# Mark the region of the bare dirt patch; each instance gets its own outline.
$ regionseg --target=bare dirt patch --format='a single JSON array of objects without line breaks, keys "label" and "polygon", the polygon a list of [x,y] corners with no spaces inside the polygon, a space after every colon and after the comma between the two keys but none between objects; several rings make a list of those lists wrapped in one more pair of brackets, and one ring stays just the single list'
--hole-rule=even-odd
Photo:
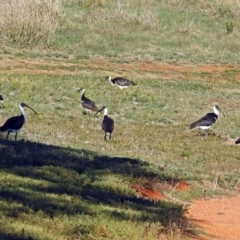
[{"label": "bare dirt patch", "polygon": [[205,239],[232,240],[239,240],[240,238],[240,195],[233,197],[226,197],[209,199],[197,200],[192,203],[187,216],[190,221],[204,231],[202,235]]}]

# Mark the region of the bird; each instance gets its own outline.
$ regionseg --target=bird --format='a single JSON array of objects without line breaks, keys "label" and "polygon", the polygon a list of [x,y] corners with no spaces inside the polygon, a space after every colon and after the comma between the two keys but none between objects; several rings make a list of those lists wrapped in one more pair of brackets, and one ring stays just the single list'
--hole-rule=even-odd
[{"label": "bird", "polygon": [[18,116],[14,116],[8,119],[0,128],[0,132],[7,132],[7,138],[6,138],[7,140],[10,133],[15,133],[15,141],[17,140],[17,136],[19,131],[20,131],[24,124],[26,120],[26,115],[24,109],[24,107],[26,107],[30,109],[36,114],[37,114],[36,111],[29,106],[25,103],[20,103],[19,106],[21,113],[22,114]]},{"label": "bird", "polygon": [[112,80],[111,76],[109,76],[107,77],[109,81],[112,85],[116,85],[117,86],[121,89],[124,89],[129,87],[132,86],[137,85],[134,82],[129,80],[125,78],[119,77],[117,77],[113,79]]},{"label": "bird", "polygon": [[101,125],[102,129],[105,133],[104,138],[105,141],[107,141],[107,136],[109,135],[108,139],[111,140],[111,138],[114,128],[114,120],[111,118],[107,116],[108,112],[108,111],[107,107],[103,106],[94,116],[99,112],[104,111],[104,115],[103,120]]},{"label": "bird", "polygon": [[239,144],[240,142],[240,138],[238,138],[235,142],[235,144]]},{"label": "bird", "polygon": [[1,94],[0,95],[0,104],[3,109],[4,106],[3,104],[4,100]]},{"label": "bird", "polygon": [[79,90],[81,93],[81,99],[80,97],[82,107],[86,110],[85,111],[89,113],[94,112],[98,112],[99,110],[100,109],[96,106],[95,102],[94,102],[86,97],[85,96],[85,88],[80,88],[76,91],[78,92]]},{"label": "bird", "polygon": [[214,105],[213,108],[213,112],[209,113],[208,113],[204,116],[198,120],[194,122],[190,125],[190,129],[200,128],[201,129],[205,130],[205,135],[208,135],[208,129],[215,123],[219,116],[221,110],[220,109],[217,105]]}]

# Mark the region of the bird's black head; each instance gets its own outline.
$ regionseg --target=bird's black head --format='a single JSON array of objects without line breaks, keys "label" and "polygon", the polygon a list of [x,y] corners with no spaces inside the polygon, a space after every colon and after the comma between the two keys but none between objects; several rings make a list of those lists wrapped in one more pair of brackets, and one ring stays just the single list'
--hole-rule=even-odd
[{"label": "bird's black head", "polygon": [[38,113],[35,111],[35,110],[25,103],[24,103],[19,104],[23,107],[26,107],[30,109],[36,114]]},{"label": "bird's black head", "polygon": [[84,91],[86,90],[84,88],[80,88],[75,92]]},{"label": "bird's black head", "polygon": [[94,117],[105,109],[106,109],[106,106],[103,106],[102,108],[98,110],[94,116]]}]

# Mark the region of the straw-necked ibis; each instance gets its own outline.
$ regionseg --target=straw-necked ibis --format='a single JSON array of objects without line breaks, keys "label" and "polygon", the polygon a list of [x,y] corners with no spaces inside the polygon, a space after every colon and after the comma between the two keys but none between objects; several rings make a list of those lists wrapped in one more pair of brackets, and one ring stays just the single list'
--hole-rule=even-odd
[{"label": "straw-necked ibis", "polygon": [[109,136],[108,138],[110,141],[114,128],[114,120],[111,118],[107,116],[108,112],[107,106],[106,108],[105,106],[101,108],[95,115],[102,111],[104,111],[104,116],[101,127],[103,128],[101,129],[105,132],[104,139],[106,142],[107,140],[107,136]]},{"label": "straw-necked ibis", "polygon": [[36,114],[37,114],[34,109],[31,108],[31,107],[24,103],[20,103],[22,104],[19,104],[20,112],[21,110],[21,115],[17,116],[14,116],[8,119],[0,128],[0,132],[7,132],[7,138],[6,138],[7,140],[10,133],[15,133],[15,141],[17,140],[17,136],[19,131],[20,131],[24,124],[26,120],[26,115],[24,109],[24,107],[26,107],[30,109]]},{"label": "straw-necked ibis", "polygon": [[85,111],[89,113],[94,112],[98,112],[99,110],[99,109],[93,101],[86,97],[85,96],[85,88],[80,88],[76,91],[78,92],[78,91],[82,92],[80,94],[80,98],[81,104]]},{"label": "straw-necked ibis", "polygon": [[121,89],[124,89],[129,87],[132,86],[137,85],[134,82],[129,80],[125,78],[119,77],[117,77],[113,79],[112,80],[111,76],[109,76],[107,77],[109,81],[112,85],[116,85],[117,86]]},{"label": "straw-necked ibis", "polygon": [[214,105],[213,108],[213,112],[209,113],[208,113],[204,116],[190,125],[190,129],[200,128],[201,129],[205,130],[205,135],[208,135],[208,130],[217,120],[219,116],[221,110],[220,109],[217,105]]}]

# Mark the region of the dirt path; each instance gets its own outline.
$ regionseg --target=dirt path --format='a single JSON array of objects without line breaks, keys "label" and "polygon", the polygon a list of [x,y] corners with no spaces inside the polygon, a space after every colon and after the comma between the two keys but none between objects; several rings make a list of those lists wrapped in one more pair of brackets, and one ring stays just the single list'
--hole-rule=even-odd
[{"label": "dirt path", "polygon": [[216,198],[205,200],[197,200],[193,202],[190,208],[187,216],[192,223],[197,226],[206,233],[202,235],[205,239],[214,240],[212,239],[225,240],[240,240],[240,195],[233,197],[228,197]]}]

